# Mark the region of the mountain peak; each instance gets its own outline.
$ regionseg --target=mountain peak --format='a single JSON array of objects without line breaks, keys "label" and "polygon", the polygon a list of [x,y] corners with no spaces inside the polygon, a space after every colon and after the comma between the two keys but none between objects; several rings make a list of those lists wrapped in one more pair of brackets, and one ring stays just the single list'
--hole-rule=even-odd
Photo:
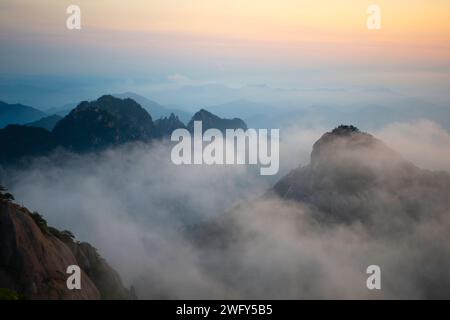
[{"label": "mountain peak", "polygon": [[0,101],[0,128],[6,127],[9,124],[23,124],[34,121],[38,120],[43,117],[48,116],[45,113],[39,110],[32,107],[20,104],[10,104]]},{"label": "mountain peak", "polygon": [[109,95],[104,95],[94,101],[89,102],[85,101],[81,103],[64,118],[58,122],[53,131],[53,132],[59,139],[62,146],[78,151],[87,151],[127,142],[136,141],[147,141],[155,136],[154,124],[151,117],[146,110],[141,107],[137,102],[129,98],[122,99]]},{"label": "mountain peak", "polygon": [[96,100],[91,102],[85,101],[81,102],[75,109],[96,108],[104,110],[110,112],[119,112],[122,110],[127,109],[128,112],[136,111],[141,113],[145,112],[149,116],[150,116],[136,101],[131,98],[125,97],[127,98],[118,98],[108,94],[109,95],[104,95],[100,97]]},{"label": "mountain peak", "polygon": [[98,98],[97,101],[110,101],[115,99],[119,99],[117,98],[116,98],[109,94],[105,94],[107,95],[104,95]]},{"label": "mountain peak", "polygon": [[201,108],[203,109],[201,109],[197,112],[194,114],[193,118],[208,117],[213,117],[217,118],[219,117],[210,112],[205,109]]},{"label": "mountain peak", "polygon": [[49,131],[52,131],[55,126],[62,118],[61,116],[54,114],[53,115],[47,116],[35,121],[25,124],[26,126],[43,128]]},{"label": "mountain peak", "polygon": [[[361,131],[356,127],[352,125],[341,125],[324,134],[319,140],[314,143],[311,155],[311,166],[316,169],[320,167],[322,169],[332,164],[348,165],[344,159],[346,159],[352,163],[357,159],[363,162],[371,163],[365,158],[368,154],[372,153],[384,161],[394,161],[400,158],[398,154],[388,147],[381,141],[370,134]],[[337,159],[343,160],[337,163]]]},{"label": "mountain peak", "polygon": [[353,133],[357,133],[361,131],[356,127],[352,125],[342,125],[342,124],[332,130],[331,133],[332,134],[336,135],[341,136],[349,135]]},{"label": "mountain peak", "polygon": [[174,130],[181,128],[186,128],[186,127],[183,122],[180,121],[178,116],[173,113],[171,113],[169,117],[164,117],[155,121],[154,123],[157,135],[160,138],[167,137],[171,135]]},{"label": "mountain peak", "polygon": [[196,112],[190,121],[187,126],[192,133],[194,126],[194,121],[202,121],[203,130],[206,130],[212,128],[218,129],[224,131],[227,129],[240,129],[247,130],[247,126],[245,122],[241,119],[237,118],[229,119],[221,118],[208,111],[204,109],[201,109],[197,112]]},{"label": "mountain peak", "polygon": [[[380,188],[388,192],[402,188],[407,188],[414,177],[418,177],[422,174],[421,170],[408,161],[404,160],[397,152],[390,148],[383,142],[370,134],[360,131],[355,126],[346,126],[342,125],[326,133],[314,143],[310,164],[293,170],[276,184],[274,189],[280,197],[301,201],[314,205],[321,211],[331,213],[328,217],[337,221],[352,221],[356,219],[366,219],[367,213],[356,205],[350,210],[346,206],[348,202],[340,200],[346,197],[352,201],[360,194],[364,194],[365,199],[370,199],[371,192]],[[324,204],[323,199],[327,199]]]}]

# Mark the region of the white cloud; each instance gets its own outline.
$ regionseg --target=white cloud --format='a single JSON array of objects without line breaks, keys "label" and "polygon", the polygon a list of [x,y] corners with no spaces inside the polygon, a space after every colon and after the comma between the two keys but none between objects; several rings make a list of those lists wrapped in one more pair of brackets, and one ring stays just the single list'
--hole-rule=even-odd
[{"label": "white cloud", "polygon": [[[29,169],[13,173],[3,180],[18,200],[31,209],[40,211],[51,225],[72,230],[80,240],[90,241],[121,275],[127,284],[135,284],[140,298],[310,298],[420,298],[429,296],[448,297],[450,257],[446,240],[450,219],[441,213],[448,209],[436,200],[437,195],[430,196],[429,186],[414,185],[403,193],[403,197],[410,199],[406,204],[417,203],[415,209],[421,216],[421,222],[408,218],[403,199],[380,188],[361,190],[363,194],[317,193],[317,198],[349,211],[373,216],[373,226],[358,224],[325,226],[311,218],[311,207],[279,199],[258,198],[271,187],[268,181],[245,167],[199,166],[178,167],[172,164],[167,146],[134,144],[94,155],[67,156],[58,162],[58,157],[39,160]],[[449,135],[433,123],[422,121],[416,123],[398,123],[388,126],[376,134],[390,146],[398,149],[406,158],[411,157],[414,162],[432,167],[444,167],[448,157]],[[232,219],[242,241],[233,243],[226,249],[208,251],[187,240],[182,230],[217,217]],[[306,164],[311,147],[324,130],[285,129],[287,136],[281,141],[280,156],[284,171]],[[377,263],[382,269],[383,292],[371,292],[366,289],[366,266]],[[255,200],[232,211],[227,211],[239,202],[251,199]],[[362,158],[367,161],[378,158],[370,153]],[[205,241],[217,241],[215,236]],[[430,288],[439,288],[433,294]]]},{"label": "white cloud", "polygon": [[412,122],[396,122],[388,125],[374,134],[393,149],[400,153],[404,158],[409,160],[420,167],[433,170],[443,170],[450,171],[450,135],[447,131],[437,124],[428,120],[419,120]]},{"label": "white cloud", "polygon": [[190,82],[190,78],[184,75],[178,73],[174,73],[176,74],[168,75],[167,79],[170,81],[180,83]]}]

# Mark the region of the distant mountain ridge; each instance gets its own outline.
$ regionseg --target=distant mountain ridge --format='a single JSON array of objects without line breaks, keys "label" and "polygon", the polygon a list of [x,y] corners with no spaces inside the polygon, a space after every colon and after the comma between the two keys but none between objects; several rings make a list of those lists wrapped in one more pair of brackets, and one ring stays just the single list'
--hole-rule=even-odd
[{"label": "distant mountain ridge", "polygon": [[[166,117],[169,117],[171,113],[176,114],[182,121],[187,123],[191,119],[192,114],[174,106],[164,105],[133,92],[123,92],[125,93],[120,93],[110,94],[114,97],[122,99],[129,98],[133,99],[151,114],[153,119],[158,119]],[[42,110],[48,115],[57,115],[63,117],[69,114],[72,110],[78,106],[79,102],[71,102],[63,105],[49,108]]]},{"label": "distant mountain ridge", "polygon": [[189,128],[189,124],[193,124],[194,120],[204,120],[204,128],[217,128],[221,130],[239,128],[247,129],[244,121],[238,118],[230,119],[222,119],[203,109],[196,113],[187,126],[174,114],[154,121],[149,113],[139,104],[131,98],[120,99],[110,95],[105,95],[91,102],[83,101],[66,116],[57,122],[51,132],[44,129],[33,126],[10,125],[0,131],[0,148],[4,151],[0,155],[0,163],[11,163],[27,157],[45,155],[58,147],[76,152],[83,152],[100,151],[106,148],[130,142],[149,142],[155,139],[163,139],[169,136],[173,130],[180,128]]},{"label": "distant mountain ridge", "polygon": [[39,110],[32,107],[20,104],[10,104],[0,101],[0,128],[2,128],[9,124],[23,124],[41,119],[47,115],[43,112]]},{"label": "distant mountain ridge", "polygon": [[247,126],[245,122],[239,118],[227,119],[221,118],[215,115],[208,111],[202,109],[194,114],[194,115],[187,125],[188,130],[193,133],[194,127],[194,121],[202,121],[202,127],[203,131],[213,128],[219,129],[220,131],[225,132],[226,129],[240,129],[247,130]]},{"label": "distant mountain ridge", "polygon": [[63,117],[70,113],[71,110],[75,108],[78,104],[79,103],[69,103],[62,106],[49,108],[50,109],[43,110],[48,114],[54,114]]},{"label": "distant mountain ridge", "polygon": [[172,112],[169,117],[166,117],[159,119],[154,122],[157,133],[159,137],[163,137],[170,136],[173,131],[177,129],[184,128],[186,128],[185,124],[174,114]]},{"label": "distant mountain ridge", "polygon": [[36,121],[24,124],[27,126],[42,128],[47,130],[51,132],[56,125],[62,118],[61,116],[55,114],[50,116],[44,117]]},{"label": "distant mountain ridge", "polygon": [[128,98],[122,100],[106,94],[95,101],[89,102],[85,101],[81,103],[57,124],[53,130],[52,134],[56,136],[60,145],[74,151],[89,151],[96,150],[113,145],[134,141],[148,141],[155,136],[153,122],[151,116],[137,103],[133,100]]},{"label": "distant mountain ridge", "polygon": [[168,117],[172,114],[176,114],[182,122],[186,122],[190,120],[191,115],[188,113],[179,109],[176,109],[164,106],[154,101],[142,96],[132,92],[127,92],[120,94],[113,94],[113,96],[121,99],[128,98],[132,99],[138,103],[152,115],[153,119],[160,119]]}]

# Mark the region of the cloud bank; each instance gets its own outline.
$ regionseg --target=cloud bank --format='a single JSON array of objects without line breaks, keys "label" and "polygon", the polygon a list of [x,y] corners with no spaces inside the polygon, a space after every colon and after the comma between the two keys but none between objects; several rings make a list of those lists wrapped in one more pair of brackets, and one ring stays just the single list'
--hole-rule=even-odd
[{"label": "cloud bank", "polygon": [[[260,176],[255,168],[243,166],[174,166],[170,160],[170,149],[164,144],[131,144],[97,154],[82,155],[56,154],[49,158],[38,159],[27,169],[3,173],[2,181],[24,205],[43,214],[53,226],[74,231],[78,239],[91,242],[121,275],[126,284],[134,285],[140,298],[289,298],[413,298],[450,297],[450,251],[447,242],[450,220],[448,216],[449,203],[440,201],[442,195],[435,196],[425,184],[418,184],[400,196],[418,199],[413,205],[418,214],[413,218],[406,214],[405,202],[394,193],[388,193],[383,187],[370,189],[364,196],[352,194],[338,198],[341,208],[358,209],[371,217],[370,224],[358,221],[352,223],[322,224],[315,217],[320,207],[275,197],[261,196],[275,182]],[[448,136],[432,123],[422,122],[418,124],[393,124],[379,132],[379,136],[402,154],[431,168],[446,169],[444,161],[426,161],[433,155],[444,158],[448,155],[441,149],[448,144]],[[280,156],[282,174],[298,166],[307,164],[312,144],[325,131],[291,128],[281,137]],[[382,291],[369,291],[366,287],[366,267],[373,263],[382,268]],[[419,128],[421,133],[417,139],[407,138]],[[427,147],[426,159],[419,151],[422,145]],[[211,222],[218,225],[221,233],[211,228]],[[436,182],[443,177],[436,173]],[[442,189],[447,185],[443,178]]]}]

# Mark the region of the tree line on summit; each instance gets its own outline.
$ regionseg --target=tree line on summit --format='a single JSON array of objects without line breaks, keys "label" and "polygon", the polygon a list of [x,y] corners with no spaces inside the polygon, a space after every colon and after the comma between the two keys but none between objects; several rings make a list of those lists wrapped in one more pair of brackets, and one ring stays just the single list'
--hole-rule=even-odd
[{"label": "tree line on summit", "polygon": [[[186,125],[173,113],[168,117],[164,117],[154,121],[149,113],[139,104],[131,98],[122,99],[109,95],[105,95],[94,101],[83,101],[67,115],[61,119],[55,117],[42,119],[40,127],[34,127],[29,125],[8,125],[0,131],[0,163],[7,164],[29,157],[45,155],[54,150],[60,148],[75,152],[85,152],[98,151],[113,146],[136,141],[149,142],[155,139],[163,139],[169,136],[175,129],[182,128],[193,130],[194,121],[203,121],[204,129],[215,128],[223,131],[227,129],[247,129],[247,126],[243,120],[237,118],[231,119],[223,119],[203,109],[197,112]],[[43,128],[46,124],[50,129],[52,121],[56,123],[51,131]]]}]

